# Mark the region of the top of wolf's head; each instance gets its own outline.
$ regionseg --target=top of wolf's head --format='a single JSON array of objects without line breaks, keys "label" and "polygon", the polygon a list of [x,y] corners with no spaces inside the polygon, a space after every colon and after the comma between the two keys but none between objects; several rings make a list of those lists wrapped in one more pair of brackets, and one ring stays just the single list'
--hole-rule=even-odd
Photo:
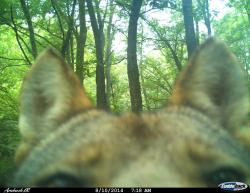
[{"label": "top of wolf's head", "polygon": [[244,130],[249,135],[240,135],[243,130],[240,125],[248,112],[248,92],[243,73],[234,56],[223,43],[211,37],[195,52],[176,80],[170,104],[158,111],[137,114],[128,113],[118,116],[93,108],[79,81],[58,53],[52,47],[45,50],[38,58],[24,81],[21,94],[20,129],[22,140],[16,154],[16,159],[19,164],[19,168],[11,185],[16,186],[74,187],[115,186],[128,187],[136,186],[143,187],[200,187],[215,186],[226,181],[239,181],[250,184],[250,170],[249,138],[250,131]]}]

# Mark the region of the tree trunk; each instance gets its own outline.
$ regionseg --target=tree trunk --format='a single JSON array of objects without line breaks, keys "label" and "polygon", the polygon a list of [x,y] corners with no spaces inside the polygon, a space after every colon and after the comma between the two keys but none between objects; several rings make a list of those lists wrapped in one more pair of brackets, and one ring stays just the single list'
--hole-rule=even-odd
[{"label": "tree trunk", "polygon": [[192,9],[192,0],[182,0],[183,14],[184,18],[185,32],[185,37],[187,46],[188,54],[188,58],[190,58],[190,57],[196,48],[197,47],[195,35],[194,28],[193,18]]},{"label": "tree trunk", "polygon": [[70,42],[69,53],[70,51],[70,63],[69,63],[72,70],[74,71],[75,58],[74,49],[74,39],[73,35],[71,35]]},{"label": "tree trunk", "polygon": [[139,16],[140,10],[142,4],[142,0],[133,0],[132,3],[128,29],[128,37],[127,58],[127,69],[129,84],[130,92],[131,106],[131,110],[134,112],[138,112],[142,111],[142,101],[140,84],[139,77],[139,72],[137,62],[137,55],[136,51],[137,41],[137,24]]},{"label": "tree trunk", "polygon": [[112,54],[111,50],[112,44],[112,40],[114,36],[114,34],[112,30],[112,23],[114,12],[113,0],[110,0],[110,11],[108,24],[107,28],[106,43],[105,61],[106,67],[106,83],[107,100],[107,104],[110,110],[110,106],[111,90],[111,62]]},{"label": "tree trunk", "polygon": [[204,19],[206,27],[207,27],[208,32],[208,36],[211,36],[211,32],[212,34],[211,29],[210,14],[209,8],[209,4],[208,0],[205,0],[204,2],[205,4],[205,8],[204,6],[205,10]]},{"label": "tree trunk", "polygon": [[168,40],[167,41],[164,37],[163,40],[167,46],[169,48],[175,62],[176,68],[177,66],[178,71],[181,71],[182,67],[181,63],[177,55],[177,53],[172,47]]},{"label": "tree trunk", "polygon": [[86,41],[87,30],[85,16],[85,0],[78,0],[79,6],[79,11],[80,29],[79,35],[77,38],[77,45],[76,62],[76,73],[78,76],[80,80],[81,84],[83,84],[83,78],[84,80],[83,73],[84,55],[84,49]]},{"label": "tree trunk", "polygon": [[75,10],[76,0],[74,0],[73,3],[71,13],[69,16],[68,26],[68,30],[66,36],[66,37],[63,41],[63,43],[61,49],[62,56],[65,57],[70,43],[70,40],[71,38],[74,25],[74,16]]},{"label": "tree trunk", "polygon": [[60,15],[56,6],[56,0],[51,0],[51,4],[54,10],[58,20],[59,27],[61,31],[62,35],[62,39],[66,38],[65,37],[64,31],[61,19]]},{"label": "tree trunk", "polygon": [[200,43],[199,36],[200,38],[199,26],[198,19],[196,18],[194,18],[195,25],[195,29],[196,41],[197,45],[201,44]]},{"label": "tree trunk", "polygon": [[96,69],[96,86],[97,104],[97,108],[108,110],[107,99],[106,100],[105,83],[104,69],[103,54],[103,39],[102,41],[103,32],[99,29],[95,14],[92,2],[92,0],[86,0],[89,14],[92,28],[94,36],[96,49],[97,64]]},{"label": "tree trunk", "polygon": [[211,36],[211,26],[210,17],[209,4],[208,0],[198,0],[199,7],[202,9],[202,13],[206,27],[207,28],[207,32],[208,36]]},{"label": "tree trunk", "polygon": [[[142,65],[143,61],[143,39],[140,43],[140,53],[139,51],[140,58],[139,62],[140,66],[139,64],[140,71],[141,87],[143,96],[144,96],[145,105],[147,110],[150,110],[150,107],[148,98],[147,89],[143,86],[145,85],[144,82],[143,67]],[[142,28],[141,36],[144,37],[144,34],[143,25]]]},{"label": "tree trunk", "polygon": [[25,0],[20,0],[21,6],[23,10],[24,14],[25,17],[28,25],[29,33],[30,40],[32,51],[32,55],[34,59],[37,57],[37,50],[35,38],[34,32],[34,28],[33,27],[31,18],[28,6],[28,3],[26,6]]}]

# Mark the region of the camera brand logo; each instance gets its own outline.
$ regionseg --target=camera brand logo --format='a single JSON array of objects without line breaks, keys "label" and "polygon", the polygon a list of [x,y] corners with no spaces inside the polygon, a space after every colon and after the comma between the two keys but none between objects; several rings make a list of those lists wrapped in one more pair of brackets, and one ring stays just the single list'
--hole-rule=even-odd
[{"label": "camera brand logo", "polygon": [[234,191],[238,191],[243,190],[248,188],[248,185],[244,183],[240,182],[225,182],[220,184],[219,183],[218,187],[223,190]]}]

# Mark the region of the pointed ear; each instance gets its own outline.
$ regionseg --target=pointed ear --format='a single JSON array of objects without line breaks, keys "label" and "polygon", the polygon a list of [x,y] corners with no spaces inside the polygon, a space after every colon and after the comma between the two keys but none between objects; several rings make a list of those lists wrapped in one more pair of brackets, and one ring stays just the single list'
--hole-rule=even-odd
[{"label": "pointed ear", "polygon": [[23,83],[21,94],[21,104],[19,126],[23,138],[37,139],[56,128],[60,124],[74,113],[92,108],[90,101],[87,97],[79,81],[73,72],[64,61],[60,54],[54,48],[48,48],[38,57]]},{"label": "pointed ear", "polygon": [[222,42],[213,38],[210,38],[198,49],[190,59],[189,63],[181,73],[176,82],[171,100],[174,105],[187,105],[202,111],[215,120],[227,128],[234,128],[238,126],[247,113],[249,108],[248,93],[242,70],[237,62],[235,57]]}]

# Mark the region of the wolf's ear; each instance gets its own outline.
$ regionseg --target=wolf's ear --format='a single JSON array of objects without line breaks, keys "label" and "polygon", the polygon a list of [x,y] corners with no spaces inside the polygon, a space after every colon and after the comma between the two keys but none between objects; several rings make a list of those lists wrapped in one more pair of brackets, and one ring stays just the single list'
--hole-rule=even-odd
[{"label": "wolf's ear", "polygon": [[212,118],[214,120],[216,120],[226,128],[234,128],[238,126],[247,113],[249,104],[248,97],[247,87],[242,70],[237,62],[235,57],[222,42],[213,38],[210,38],[197,50],[191,58],[188,64],[177,79],[173,92],[172,98],[171,100],[173,104],[180,105],[187,105],[202,111]]},{"label": "wolf's ear", "polygon": [[24,81],[21,93],[21,104],[19,125],[21,133],[24,138],[31,138],[36,139],[49,132],[71,115],[77,112],[86,110],[92,107],[90,102],[86,95],[78,79],[64,61],[60,54],[54,48],[48,48],[38,57]]}]

